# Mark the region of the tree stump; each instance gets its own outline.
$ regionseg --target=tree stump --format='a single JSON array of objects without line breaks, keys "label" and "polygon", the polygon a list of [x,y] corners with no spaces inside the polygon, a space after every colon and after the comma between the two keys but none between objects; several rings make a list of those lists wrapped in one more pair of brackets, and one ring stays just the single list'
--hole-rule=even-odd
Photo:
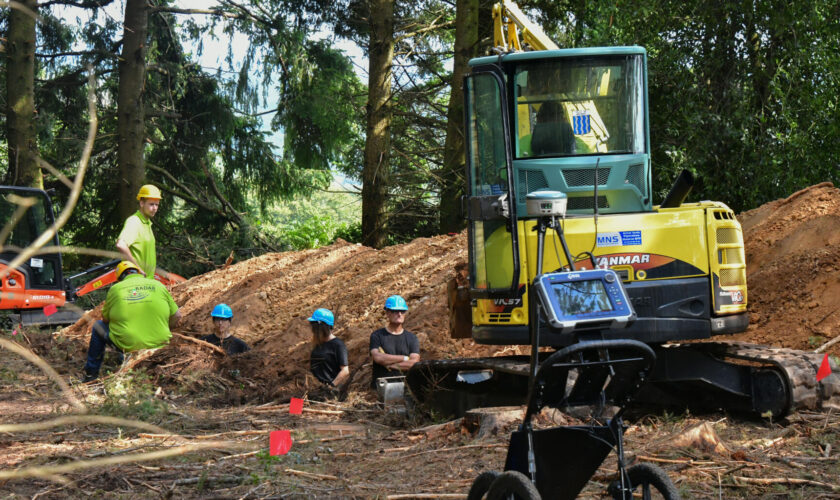
[{"label": "tree stump", "polygon": [[518,423],[524,417],[524,407],[520,406],[507,406],[501,407],[476,408],[468,411],[463,418],[463,426],[467,428],[471,433],[477,433],[476,437],[480,439],[492,435],[498,435],[500,431],[505,433],[505,429],[513,423]]}]

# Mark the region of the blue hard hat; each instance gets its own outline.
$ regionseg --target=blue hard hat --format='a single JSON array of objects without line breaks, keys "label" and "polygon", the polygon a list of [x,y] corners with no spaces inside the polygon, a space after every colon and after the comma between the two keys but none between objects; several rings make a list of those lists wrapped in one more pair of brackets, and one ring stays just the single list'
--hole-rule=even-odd
[{"label": "blue hard hat", "polygon": [[326,324],[331,327],[335,326],[334,325],[334,317],[333,313],[329,310],[324,308],[316,309],[308,320],[310,322],[322,322]]},{"label": "blue hard hat", "polygon": [[233,311],[227,304],[221,303],[214,307],[211,313],[211,317],[216,318],[227,319],[231,319],[233,316]]},{"label": "blue hard hat", "polygon": [[407,303],[401,296],[397,295],[392,295],[386,299],[384,308],[387,310],[404,311],[408,311]]}]

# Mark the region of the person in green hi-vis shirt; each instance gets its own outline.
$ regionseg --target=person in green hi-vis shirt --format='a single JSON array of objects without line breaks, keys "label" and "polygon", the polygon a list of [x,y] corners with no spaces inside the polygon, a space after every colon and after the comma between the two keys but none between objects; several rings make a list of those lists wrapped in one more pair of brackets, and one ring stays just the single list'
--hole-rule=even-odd
[{"label": "person in green hi-vis shirt", "polygon": [[136,196],[139,203],[139,210],[127,218],[117,240],[116,247],[124,255],[126,260],[138,266],[148,278],[154,278],[156,266],[155,238],[152,229],[151,220],[158,211],[161,198],[161,191],[155,185],[143,185]]},{"label": "person in green hi-vis shirt", "polygon": [[117,265],[116,274],[118,282],[109,289],[102,310],[102,320],[96,322],[92,329],[82,381],[86,383],[97,379],[107,345],[117,350],[121,360],[124,354],[143,349],[151,349],[161,347],[167,344],[171,337],[171,329],[176,327],[181,317],[180,310],[165,286],[157,280],[143,276],[139,268],[131,262],[123,261]]}]

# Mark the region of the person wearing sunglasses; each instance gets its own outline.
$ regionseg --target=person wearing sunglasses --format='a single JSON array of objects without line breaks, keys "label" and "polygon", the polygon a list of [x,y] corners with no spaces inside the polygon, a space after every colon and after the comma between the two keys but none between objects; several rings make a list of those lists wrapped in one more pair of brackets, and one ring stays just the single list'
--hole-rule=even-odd
[{"label": "person wearing sunglasses", "polygon": [[404,329],[404,324],[408,310],[406,301],[400,295],[393,295],[387,298],[384,308],[388,325],[375,331],[370,335],[370,351],[373,363],[371,387],[375,389],[377,379],[384,377],[400,376],[420,360],[419,341],[413,333]]}]

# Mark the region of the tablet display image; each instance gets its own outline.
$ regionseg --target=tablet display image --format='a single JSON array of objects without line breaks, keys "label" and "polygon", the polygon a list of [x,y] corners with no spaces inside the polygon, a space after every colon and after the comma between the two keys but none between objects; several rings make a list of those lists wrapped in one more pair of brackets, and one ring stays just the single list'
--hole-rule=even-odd
[{"label": "tablet display image", "polygon": [[590,280],[569,282],[552,284],[553,289],[560,309],[564,315],[571,316],[581,315],[614,310],[606,290],[601,280],[598,280]]}]

